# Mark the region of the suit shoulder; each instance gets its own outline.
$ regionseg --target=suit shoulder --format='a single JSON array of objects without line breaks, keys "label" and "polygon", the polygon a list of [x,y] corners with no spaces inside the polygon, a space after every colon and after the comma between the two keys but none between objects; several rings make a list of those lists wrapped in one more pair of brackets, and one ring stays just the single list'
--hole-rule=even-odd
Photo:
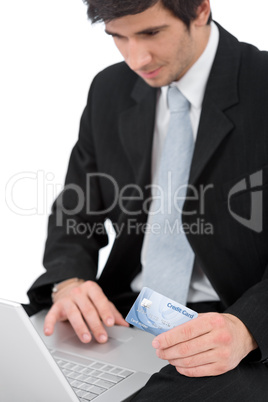
[{"label": "suit shoulder", "polygon": [[96,75],[91,84],[87,101],[87,110],[92,110],[93,113],[98,114],[100,110],[108,110],[114,113],[118,113],[123,109],[134,104],[131,95],[137,81],[138,77],[124,62],[107,67]]},{"label": "suit shoulder", "polygon": [[127,87],[127,88],[131,87],[135,83],[137,79],[137,75],[129,68],[125,62],[122,62],[115,64],[108,67],[103,70],[96,75],[93,81],[94,85],[98,87],[98,89],[102,89],[106,88],[110,91],[115,90],[119,90]]},{"label": "suit shoulder", "polygon": [[256,46],[249,44],[241,42],[240,44],[241,50],[241,56],[242,68],[246,70],[248,74],[255,78],[254,82],[268,82],[268,77],[267,73],[268,69],[268,52],[259,50]]},{"label": "suit shoulder", "polygon": [[242,71],[252,76],[258,77],[258,75],[267,77],[268,59],[268,51],[261,51],[255,46],[251,44],[242,42],[240,41],[229,32],[224,29],[221,25],[216,22],[220,32],[221,44],[223,44],[225,51],[227,50],[227,53],[232,55],[234,57],[239,56],[241,62],[240,66]]},{"label": "suit shoulder", "polygon": [[101,76],[105,77],[106,76],[110,77],[111,75],[120,77],[121,74],[129,76],[134,75],[135,77],[135,74],[127,65],[124,61],[109,66],[104,69],[97,74],[97,76]]}]

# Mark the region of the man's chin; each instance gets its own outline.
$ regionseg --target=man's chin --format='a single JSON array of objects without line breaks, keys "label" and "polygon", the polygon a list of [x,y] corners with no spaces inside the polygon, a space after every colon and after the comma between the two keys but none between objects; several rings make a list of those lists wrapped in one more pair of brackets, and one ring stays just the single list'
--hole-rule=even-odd
[{"label": "man's chin", "polygon": [[148,85],[154,88],[158,88],[169,85],[172,81],[166,79],[166,80],[160,78],[156,78],[152,79],[146,78],[142,76],[140,76]]}]

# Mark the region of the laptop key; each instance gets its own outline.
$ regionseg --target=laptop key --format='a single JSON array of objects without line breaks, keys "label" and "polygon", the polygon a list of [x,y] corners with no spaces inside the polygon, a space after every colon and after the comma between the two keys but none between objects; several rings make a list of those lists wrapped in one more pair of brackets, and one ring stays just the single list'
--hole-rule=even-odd
[{"label": "laptop key", "polygon": [[123,377],[120,377],[112,374],[106,373],[102,373],[102,376],[101,374],[100,378],[118,383],[122,380],[123,380]]},{"label": "laptop key", "polygon": [[125,378],[133,374],[133,372],[129,370],[124,370],[124,371],[120,373],[120,377],[121,376]]},{"label": "laptop key", "polygon": [[90,376],[82,375],[80,374],[78,378],[77,379],[84,382],[91,384],[96,384],[94,383],[98,380],[95,378]]},{"label": "laptop key", "polygon": [[97,378],[89,376],[88,376],[86,380],[84,381],[87,383],[93,385],[96,383],[97,379]]},{"label": "laptop key", "polygon": [[75,364],[70,362],[68,363],[61,367],[64,367],[62,368],[73,370],[73,368],[77,365]]},{"label": "laptop key", "polygon": [[80,373],[72,372],[71,370],[70,374],[67,374],[67,378],[72,379],[77,379],[80,375]]},{"label": "laptop key", "polygon": [[67,380],[71,386],[72,387],[73,387],[72,382],[75,381],[71,378],[66,377]]},{"label": "laptop key", "polygon": [[83,397],[86,401],[90,401],[96,398],[97,396],[97,395],[90,392],[89,392]]},{"label": "laptop key", "polygon": [[90,384],[84,384],[80,386],[79,389],[81,389],[88,392],[91,388],[93,386]]},{"label": "laptop key", "polygon": [[88,402],[88,400],[86,400],[83,398],[79,398],[79,401],[82,402]]},{"label": "laptop key", "polygon": [[88,377],[89,376],[87,376],[83,374],[78,374],[80,375],[76,378],[79,380],[85,382]]},{"label": "laptop key", "polygon": [[90,392],[92,392],[98,395],[99,395],[106,391],[106,389],[98,386],[96,386],[95,385],[91,387]]},{"label": "laptop key", "polygon": [[[92,396],[88,395],[90,396],[87,396],[88,399],[80,398],[79,397],[80,402],[87,402],[93,400],[95,398],[96,398],[97,395],[92,394]],[[92,398],[90,399],[88,398]]]},{"label": "laptop key", "polygon": [[100,375],[104,372],[97,370],[95,370],[90,374],[94,377],[100,377]]},{"label": "laptop key", "polygon": [[87,392],[88,391],[82,391],[84,390],[80,389],[76,391],[76,393],[78,397],[82,397],[82,398],[86,396]]},{"label": "laptop key", "polygon": [[77,372],[78,373],[82,373],[85,369],[85,367],[80,365],[75,365],[75,367],[73,367],[73,371]]},{"label": "laptop key", "polygon": [[105,364],[97,362],[95,362],[95,363],[90,366],[90,367],[99,370],[97,369],[102,369],[105,365]]},{"label": "laptop key", "polygon": [[112,374],[115,374],[116,375],[120,373],[120,372],[124,370],[121,368],[115,368],[109,372]]},{"label": "laptop key", "polygon": [[110,381],[100,379],[94,384],[104,388],[108,389],[115,385],[115,383]]},{"label": "laptop key", "polygon": [[72,387],[77,388],[79,388],[82,384],[83,386],[83,382],[76,380],[75,380],[70,383]]},{"label": "laptop key", "polygon": [[91,375],[94,371],[93,369],[86,368],[82,368],[84,369],[80,372],[87,375]]},{"label": "laptop key", "polygon": [[107,365],[101,369],[106,372],[110,371],[115,367],[111,365]]}]

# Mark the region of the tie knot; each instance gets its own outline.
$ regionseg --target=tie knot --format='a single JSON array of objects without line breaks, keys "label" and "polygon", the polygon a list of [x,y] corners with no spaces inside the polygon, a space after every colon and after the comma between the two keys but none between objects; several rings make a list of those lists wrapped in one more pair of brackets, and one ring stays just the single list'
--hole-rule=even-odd
[{"label": "tie knot", "polygon": [[171,113],[189,110],[190,103],[189,102],[177,87],[173,86],[168,88],[168,92],[167,96],[168,102],[168,106]]}]

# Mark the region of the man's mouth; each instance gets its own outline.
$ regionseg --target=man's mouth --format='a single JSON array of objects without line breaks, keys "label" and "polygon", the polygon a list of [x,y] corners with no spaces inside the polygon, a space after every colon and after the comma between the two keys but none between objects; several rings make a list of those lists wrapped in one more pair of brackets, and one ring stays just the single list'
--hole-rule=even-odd
[{"label": "man's mouth", "polygon": [[156,77],[159,73],[162,67],[160,67],[154,70],[144,72],[146,71],[140,71],[139,74],[141,76],[145,79],[151,79]]}]

